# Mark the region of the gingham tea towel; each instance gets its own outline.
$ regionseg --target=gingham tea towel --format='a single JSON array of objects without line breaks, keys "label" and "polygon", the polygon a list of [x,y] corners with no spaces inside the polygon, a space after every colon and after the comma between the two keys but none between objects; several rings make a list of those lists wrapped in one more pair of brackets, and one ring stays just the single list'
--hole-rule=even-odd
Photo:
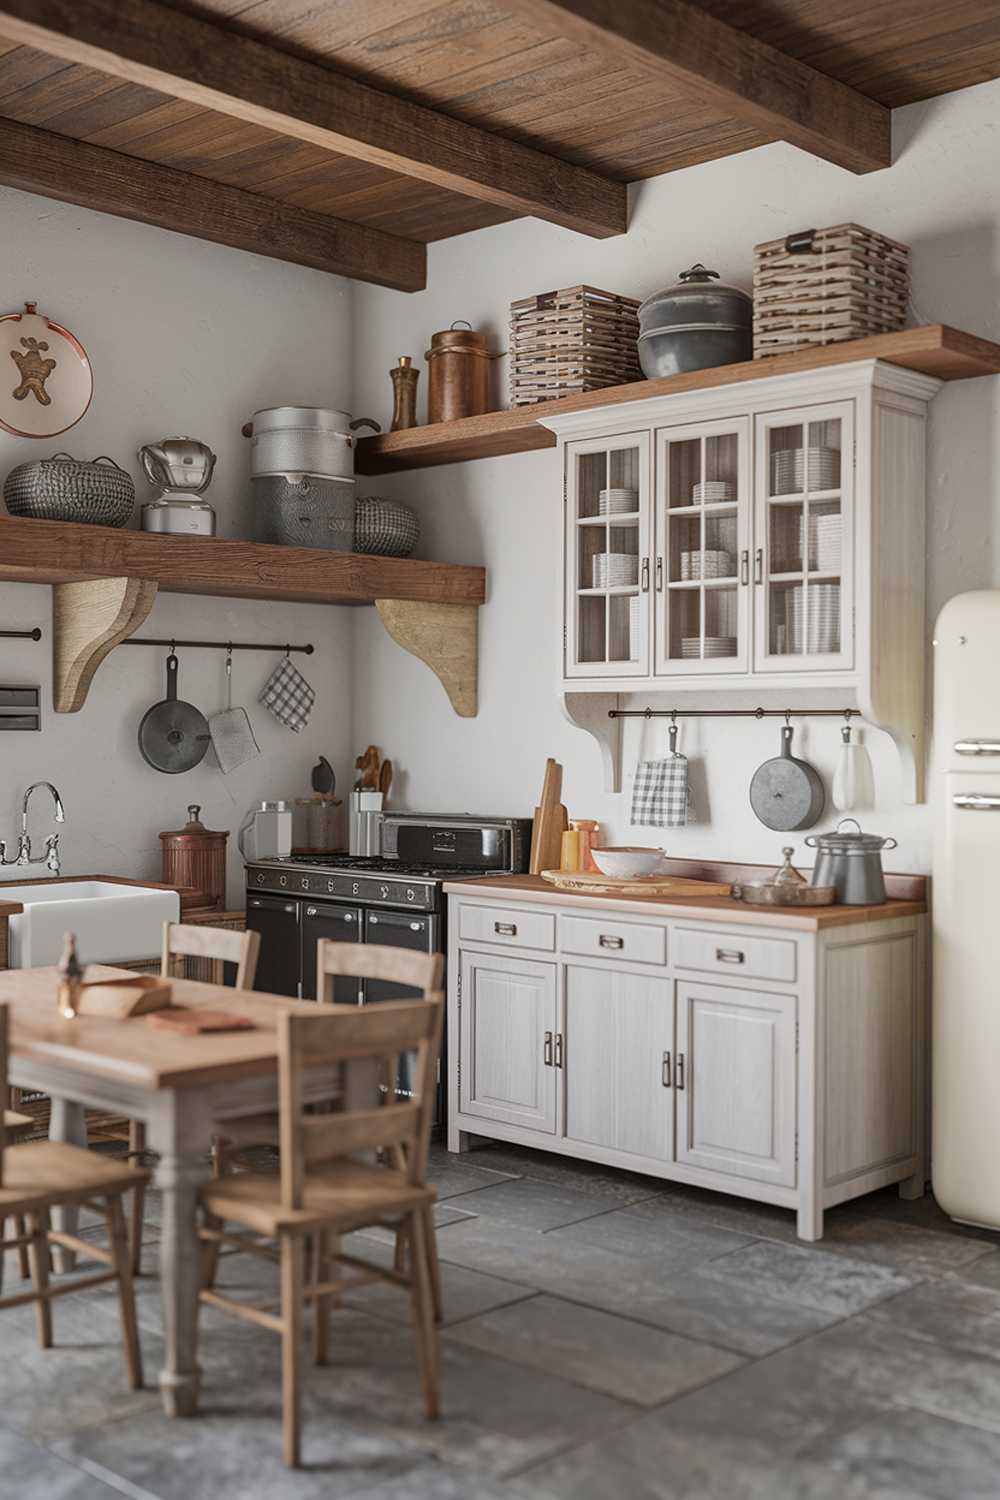
[{"label": "gingham tea towel", "polygon": [[633,825],[660,827],[685,827],[689,819],[688,761],[684,755],[676,754],[664,759],[639,761],[634,778],[630,820]]},{"label": "gingham tea towel", "polygon": [[301,732],[307,725],[315,699],[314,690],[286,655],[270,675],[259,697],[259,702],[266,706],[281,723],[295,732]]}]

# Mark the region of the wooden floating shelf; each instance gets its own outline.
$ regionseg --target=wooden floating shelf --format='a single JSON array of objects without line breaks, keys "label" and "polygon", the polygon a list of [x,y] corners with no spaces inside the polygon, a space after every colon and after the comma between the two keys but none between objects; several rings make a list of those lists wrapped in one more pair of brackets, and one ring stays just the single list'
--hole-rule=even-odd
[{"label": "wooden floating shelf", "polygon": [[477,714],[478,608],[485,598],[485,570],[480,567],[262,544],[219,538],[170,536],[95,526],[0,516],[0,581],[53,585],[53,696],[56,712],[75,712],[83,706],[96,669],[114,647],[140,629],[160,591],[235,598],[343,605],[375,605],[392,638],[435,671],[460,717]]},{"label": "wooden floating shelf", "polygon": [[556,434],[540,425],[546,418],[574,411],[605,408],[613,405],[874,359],[949,381],[1000,373],[1000,345],[944,325],[929,325],[912,329],[658,379],[646,380],[573,395],[539,404],[363,438],[356,447],[356,471],[370,475],[506,455],[556,446]]}]

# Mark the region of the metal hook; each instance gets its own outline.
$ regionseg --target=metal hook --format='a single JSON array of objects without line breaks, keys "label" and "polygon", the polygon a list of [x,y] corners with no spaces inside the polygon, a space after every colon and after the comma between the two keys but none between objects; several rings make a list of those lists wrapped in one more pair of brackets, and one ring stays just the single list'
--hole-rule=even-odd
[{"label": "metal hook", "polygon": [[169,655],[176,655],[176,648],[175,639],[171,637],[170,646]]},{"label": "metal hook", "polygon": [[852,716],[854,711],[849,708],[844,710],[844,718],[847,725],[849,728]]},{"label": "metal hook", "polygon": [[651,718],[653,713],[652,709],[647,706],[644,711],[644,716],[647,720]]},{"label": "metal hook", "polygon": [[786,709],[784,717],[786,726],[790,726],[791,710]]},{"label": "metal hook", "polygon": [[678,755],[677,746],[677,741],[679,730],[676,722],[672,722],[668,728],[669,744],[670,754],[675,757]]}]

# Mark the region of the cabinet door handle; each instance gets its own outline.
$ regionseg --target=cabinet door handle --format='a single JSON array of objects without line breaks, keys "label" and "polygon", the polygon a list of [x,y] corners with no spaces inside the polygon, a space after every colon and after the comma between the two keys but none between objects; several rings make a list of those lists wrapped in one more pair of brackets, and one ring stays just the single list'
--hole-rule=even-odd
[{"label": "cabinet door handle", "polygon": [[742,549],[740,556],[740,582],[743,587],[749,585],[749,549]]},{"label": "cabinet door handle", "polygon": [[494,931],[496,935],[511,936],[516,936],[517,932],[516,924],[496,921],[494,924]]},{"label": "cabinet door handle", "polygon": [[553,1060],[553,1033],[547,1030],[544,1034],[543,1059],[546,1066],[552,1066]]},{"label": "cabinet door handle", "polygon": [[642,558],[641,571],[641,592],[649,592],[650,575],[649,560],[648,556]]},{"label": "cabinet door handle", "polygon": [[556,1033],[554,1038],[555,1046],[555,1066],[560,1069],[564,1066],[563,1059],[563,1037],[562,1033]]},{"label": "cabinet door handle", "polygon": [[661,1081],[664,1088],[671,1088],[671,1055],[670,1051],[664,1051],[662,1060]]},{"label": "cabinet door handle", "polygon": [[716,961],[725,963],[742,964],[745,960],[745,955],[743,951],[734,949],[730,949],[716,948],[715,953]]},{"label": "cabinet door handle", "polygon": [[606,949],[621,950],[624,946],[624,939],[619,936],[601,934],[598,941],[600,946]]},{"label": "cabinet door handle", "polygon": [[656,581],[655,586],[657,592],[662,592],[664,585],[664,562],[662,556],[658,556],[656,560]]},{"label": "cabinet door handle", "polygon": [[676,1057],[675,1073],[676,1085],[677,1090],[682,1091],[685,1089],[685,1059],[683,1053],[678,1053]]},{"label": "cabinet door handle", "polygon": [[763,583],[763,571],[764,549],[761,547],[756,549],[755,553],[754,576],[755,585]]}]

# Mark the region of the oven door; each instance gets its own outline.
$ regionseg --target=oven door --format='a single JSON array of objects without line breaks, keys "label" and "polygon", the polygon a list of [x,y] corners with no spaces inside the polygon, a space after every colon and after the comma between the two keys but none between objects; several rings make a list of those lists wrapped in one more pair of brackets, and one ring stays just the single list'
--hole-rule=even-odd
[{"label": "oven door", "polygon": [[[303,907],[302,920],[302,998],[307,999],[318,999],[317,968],[317,945],[319,940],[326,939],[338,942],[356,943],[363,941],[362,911],[357,908],[324,903],[320,904],[305,903]],[[362,980],[352,976],[335,976],[333,982],[332,998],[335,1003],[350,1004],[360,1003],[363,997]]]},{"label": "oven door", "polygon": [[[440,937],[440,916],[368,909],[365,913],[365,943],[408,949],[425,953],[438,951]],[[382,980],[367,979],[364,984],[364,1003],[375,1003],[388,1000],[418,998],[421,992],[410,987]],[[410,1097],[412,1092],[412,1071],[415,1054],[405,1053],[399,1059],[397,1097]],[[442,1122],[443,1094],[439,1061],[433,1124]]]},{"label": "oven door", "polygon": [[252,894],[247,897],[246,927],[260,934],[260,948],[254,988],[263,992],[296,997],[299,993],[299,903],[282,897]]}]

